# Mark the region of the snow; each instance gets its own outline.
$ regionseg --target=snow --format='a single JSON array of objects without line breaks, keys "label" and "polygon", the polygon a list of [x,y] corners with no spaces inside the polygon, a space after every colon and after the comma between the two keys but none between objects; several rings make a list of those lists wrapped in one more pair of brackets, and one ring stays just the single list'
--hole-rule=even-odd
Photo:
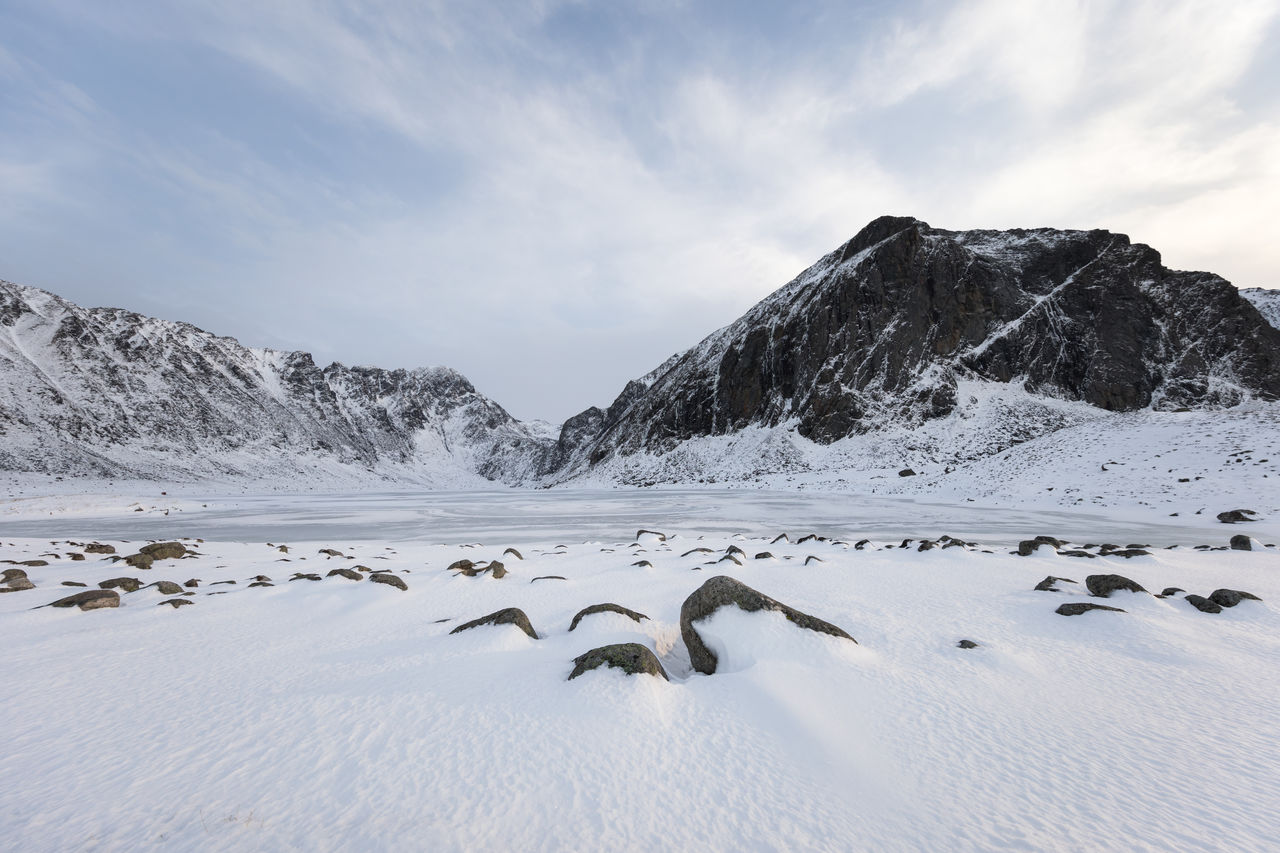
[{"label": "snow", "polygon": [[[762,523],[735,534],[733,506],[663,529],[644,515],[616,514],[602,495],[580,495],[561,520],[521,539],[471,535],[497,527],[452,528],[446,544],[385,538],[282,538],[280,531],[330,523],[332,513],[299,500],[293,519],[272,526],[272,538],[210,539],[196,546],[202,555],[138,573],[97,558],[27,569],[37,590],[0,595],[0,639],[7,653],[0,687],[0,784],[12,797],[0,827],[10,849],[472,849],[941,850],[1039,849],[1264,850],[1280,835],[1277,731],[1280,564],[1276,549],[1208,552],[1156,549],[1150,557],[1073,559],[1043,548],[1024,559],[1001,547],[918,551],[879,539],[863,551],[832,541],[770,544],[782,525]],[[725,665],[712,677],[692,673],[679,633],[679,603],[704,580],[722,572],[850,632],[858,643],[801,631],[776,614],[722,610],[698,625]],[[1107,602],[1128,612],[1062,617],[1052,612],[1061,602],[1088,600],[1077,583],[1053,594],[1030,589],[1047,573],[1082,580],[1094,572],[1123,574],[1156,591],[1173,584],[1204,595],[1221,586],[1261,596],[1213,617],[1176,598],[1120,593]],[[118,575],[201,582],[192,606],[172,611],[153,588],[124,595],[120,609],[89,612],[31,609],[70,592],[62,580],[96,581]],[[657,652],[672,681],[600,669],[566,682],[574,656],[612,642],[642,642]],[[410,590],[337,578],[286,582],[292,571],[321,572],[356,564],[400,572]],[[542,640],[508,626],[449,634],[459,623],[511,605],[525,609]],[[504,579],[456,577],[444,569],[456,559],[497,560],[508,545],[521,550]],[[61,540],[15,538],[0,528],[5,558],[21,559],[76,550]],[[578,609],[608,600],[649,615],[641,624],[610,613],[587,617],[572,634],[566,627]],[[603,536],[587,542],[558,538],[582,527],[593,503]],[[730,544],[778,559],[713,563]],[[523,509],[498,502],[492,508],[519,529]],[[638,527],[662,529],[670,538],[633,544]],[[246,579],[262,572],[277,580],[273,588],[247,589]],[[142,514],[178,532],[188,517]],[[1024,534],[1059,532],[1032,518]],[[351,559],[325,559],[321,547],[337,547]],[[791,540],[824,528],[790,526]],[[377,512],[413,506],[406,496]],[[679,556],[699,545],[716,553]]]}]

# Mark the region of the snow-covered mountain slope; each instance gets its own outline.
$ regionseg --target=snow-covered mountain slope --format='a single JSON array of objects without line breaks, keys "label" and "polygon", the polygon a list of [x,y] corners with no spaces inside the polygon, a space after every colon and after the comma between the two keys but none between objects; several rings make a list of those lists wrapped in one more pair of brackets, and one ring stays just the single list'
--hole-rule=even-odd
[{"label": "snow-covered mountain slope", "polygon": [[320,369],[308,354],[252,348],[183,323],[159,320],[116,309],[85,309],[38,289],[0,283],[0,468],[101,477],[244,479],[296,477],[340,483],[390,479],[441,486],[474,485],[510,472],[532,470],[553,443],[544,430],[518,422],[451,369],[386,370],[333,364]]},{"label": "snow-covered mountain slope", "polygon": [[[593,440],[577,436],[578,454],[568,465],[571,474],[635,455],[715,458],[699,451],[711,436],[742,436],[745,429],[785,430],[822,446],[856,435],[916,433],[933,443],[933,420],[961,421],[972,406],[961,387],[966,382],[997,383],[1029,393],[1036,403],[1013,394],[1013,406],[984,414],[995,431],[982,435],[983,445],[1009,446],[1062,426],[1062,401],[1089,405],[1068,418],[1147,409],[1218,408],[1280,397],[1280,334],[1233,286],[1213,274],[1168,271],[1155,250],[1108,231],[1035,230],[948,232],[911,218],[883,217],[732,323],[625,391]],[[761,453],[786,455],[795,438],[761,439]],[[970,454],[964,445],[940,451],[939,459]],[[1010,395],[987,395],[997,406]]]},{"label": "snow-covered mountain slope", "polygon": [[1240,295],[1250,302],[1273,327],[1280,328],[1280,290],[1263,288],[1248,288],[1239,290]]}]

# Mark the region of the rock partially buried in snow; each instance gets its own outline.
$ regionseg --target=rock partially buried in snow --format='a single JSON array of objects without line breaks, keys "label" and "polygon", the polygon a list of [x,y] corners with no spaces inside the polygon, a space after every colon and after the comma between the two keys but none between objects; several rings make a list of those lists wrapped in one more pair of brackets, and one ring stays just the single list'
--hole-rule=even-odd
[{"label": "rock partially buried in snow", "polygon": [[1090,594],[1099,597],[1108,597],[1117,590],[1123,590],[1138,593],[1147,591],[1144,587],[1132,580],[1122,576],[1113,574],[1106,575],[1090,575],[1086,577],[1085,584]]},{"label": "rock partially buried in snow", "polygon": [[637,643],[624,643],[605,646],[590,650],[574,659],[574,668],[567,680],[571,680],[602,665],[623,670],[627,675],[648,674],[669,680],[667,674],[655,655],[647,646]]},{"label": "rock partially buried in snow", "polygon": [[189,598],[172,598],[158,603],[157,606],[168,605],[172,606],[175,609],[185,605],[189,605],[193,603]]},{"label": "rock partially buried in snow", "polygon": [[642,536],[649,536],[656,537],[658,541],[663,542],[667,540],[666,534],[653,530],[641,529],[637,531],[635,538],[637,542],[640,541]]},{"label": "rock partially buried in snow", "polygon": [[363,581],[364,577],[359,572],[349,568],[337,568],[326,573],[326,577],[339,576],[354,581]]},{"label": "rock partially buried in snow", "polygon": [[1236,509],[1217,514],[1217,519],[1223,523],[1231,523],[1252,522],[1258,520],[1250,516],[1258,515],[1255,511],[1247,509]]},{"label": "rock partially buried in snow", "polygon": [[487,625],[499,625],[510,624],[516,626],[533,639],[539,639],[526,614],[520,608],[507,608],[463,624],[453,629],[449,634],[455,634],[470,629]]},{"label": "rock partially buried in snow", "polygon": [[1185,600],[1201,612],[1213,614],[1221,613],[1222,607],[1217,603],[1199,595],[1193,594],[1185,595]]},{"label": "rock partially buried in snow", "polygon": [[502,556],[505,557],[509,555],[514,556],[518,560],[522,560],[524,559],[520,551],[512,547],[508,547],[503,553]]},{"label": "rock partially buried in snow", "polygon": [[178,584],[172,581],[162,580],[149,585],[155,587],[161,594],[168,595],[180,595],[185,590]]},{"label": "rock partially buried in snow", "polygon": [[970,649],[977,648],[980,644],[968,639],[961,639],[956,644],[959,649]]},{"label": "rock partially buried in snow", "polygon": [[1221,588],[1216,590],[1210,594],[1209,599],[1222,607],[1227,608],[1233,607],[1245,600],[1251,600],[1260,601],[1260,597],[1244,591]]},{"label": "rock partially buried in snow", "polygon": [[162,542],[145,545],[139,549],[139,553],[149,556],[152,560],[179,559],[187,553],[186,547],[178,542]]},{"label": "rock partially buried in snow", "polygon": [[390,573],[375,573],[369,576],[369,580],[375,583],[383,584],[392,586],[404,591],[408,589],[407,585],[402,578]]},{"label": "rock partially buried in snow", "polygon": [[137,553],[124,558],[124,562],[128,565],[132,567],[144,570],[151,570],[154,559],[149,555],[141,553]]},{"label": "rock partially buried in snow", "polygon": [[1233,550],[1252,551],[1252,546],[1251,538],[1247,535],[1239,534],[1231,537],[1230,542],[1230,548]]},{"label": "rock partially buried in snow", "polygon": [[116,549],[113,545],[95,543],[86,544],[83,548],[84,552],[90,554],[116,554]]},{"label": "rock partially buried in snow", "polygon": [[102,589],[122,589],[126,592],[135,592],[142,587],[141,581],[135,578],[127,577],[119,577],[102,581],[97,585]]},{"label": "rock partially buried in snow", "polygon": [[1034,591],[1060,591],[1056,588],[1056,584],[1060,582],[1065,583],[1076,583],[1075,581],[1067,578],[1052,576],[1048,576],[1034,586]]},{"label": "rock partially buried in snow", "polygon": [[732,604],[747,612],[766,610],[780,612],[791,622],[799,627],[856,642],[849,634],[834,625],[785,605],[727,576],[716,576],[707,581],[685,600],[681,608],[680,623],[682,637],[689,651],[691,664],[699,672],[710,675],[716,671],[718,661],[714,652],[706,646],[693,624],[709,617],[720,608]]},{"label": "rock partially buried in snow", "polygon": [[613,603],[603,603],[590,606],[579,611],[572,620],[568,631],[572,632],[583,618],[590,615],[608,612],[618,613],[631,619],[636,622],[648,619],[646,615],[629,609]]},{"label": "rock partially buried in snow", "polygon": [[1065,603],[1059,606],[1054,612],[1060,615],[1069,616],[1081,615],[1092,610],[1096,610],[1118,612],[1127,612],[1120,608],[1085,602],[1076,602],[1074,603]]},{"label": "rock partially buried in snow", "polygon": [[77,607],[85,611],[104,608],[115,608],[119,606],[119,594],[112,590],[89,590],[66,597],[50,603],[50,607],[64,608]]}]

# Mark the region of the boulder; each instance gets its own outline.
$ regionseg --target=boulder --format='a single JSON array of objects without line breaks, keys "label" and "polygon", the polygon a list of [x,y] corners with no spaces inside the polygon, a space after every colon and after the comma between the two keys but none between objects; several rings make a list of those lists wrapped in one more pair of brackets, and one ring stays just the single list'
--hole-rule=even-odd
[{"label": "boulder", "polygon": [[764,551],[766,552],[760,552],[755,555],[754,559],[760,560],[763,559],[774,559],[774,555],[770,552]]},{"label": "boulder", "polygon": [[496,579],[500,579],[506,576],[508,573],[503,563],[499,561],[492,561],[487,568],[491,575]]},{"label": "boulder", "polygon": [[897,474],[901,477],[906,477],[915,476],[917,472],[910,468],[901,469]]},{"label": "boulder", "polygon": [[161,594],[168,595],[178,595],[182,594],[184,590],[180,585],[172,581],[162,580],[148,585],[148,587],[154,586]]},{"label": "boulder", "polygon": [[1221,588],[1216,590],[1210,594],[1209,599],[1220,606],[1226,608],[1234,607],[1243,600],[1251,600],[1260,601],[1260,597],[1244,591]]},{"label": "boulder", "polygon": [[269,581],[254,581],[248,585],[249,588],[260,587],[271,587],[275,585]]},{"label": "boulder", "polygon": [[466,574],[471,573],[467,576],[475,576],[473,571],[475,564],[469,559],[461,559],[449,565],[446,570],[449,571],[458,571]]},{"label": "boulder", "polygon": [[73,587],[87,587],[86,583],[78,581],[62,581],[61,584],[62,586]]},{"label": "boulder", "polygon": [[340,576],[353,581],[363,581],[364,577],[359,572],[349,568],[339,568],[329,571],[326,575],[326,577]]},{"label": "boulder", "polygon": [[647,646],[637,643],[624,643],[605,646],[590,650],[574,659],[574,667],[567,680],[571,680],[602,665],[620,669],[628,675],[639,674],[648,674],[670,680],[655,654]]},{"label": "boulder", "polygon": [[1251,538],[1247,535],[1239,534],[1231,537],[1230,542],[1230,548],[1234,550],[1251,551],[1252,549]]},{"label": "boulder", "polygon": [[1053,537],[1045,536],[1038,536],[1033,539],[1021,541],[1018,546],[1017,553],[1021,556],[1030,556],[1040,545],[1048,545],[1052,547],[1056,550],[1061,548],[1066,543]]},{"label": "boulder", "polygon": [[183,586],[190,588],[198,588],[201,579],[191,578],[184,582]]},{"label": "boulder", "polygon": [[514,556],[518,560],[523,560],[523,557],[520,551],[512,547],[508,547],[503,553],[502,556],[505,557],[509,555]]},{"label": "boulder", "polygon": [[620,614],[638,622],[650,618],[645,615],[613,603],[603,603],[590,606],[579,611],[572,620],[568,631],[572,632],[583,618],[590,615],[606,612],[612,612]]},{"label": "boulder", "polygon": [[85,611],[104,608],[115,608],[119,606],[119,596],[115,591],[100,589],[96,590],[88,590],[51,602],[49,606],[61,608],[77,607]]},{"label": "boulder", "polygon": [[142,587],[141,581],[135,578],[125,577],[119,577],[102,581],[97,585],[102,589],[122,589],[128,593],[135,592]]},{"label": "boulder", "polygon": [[83,549],[85,553],[94,554],[115,554],[117,549],[113,546],[108,544],[103,544],[94,542],[85,545]]},{"label": "boulder", "polygon": [[1190,594],[1185,596],[1185,600],[1202,612],[1213,614],[1221,613],[1222,607],[1217,603],[1197,594]]},{"label": "boulder", "polygon": [[140,548],[139,552],[152,558],[152,560],[179,559],[187,553],[186,547],[178,542],[160,542],[146,545]]},{"label": "boulder", "polygon": [[1223,523],[1239,523],[1256,521],[1257,519],[1250,517],[1258,514],[1255,511],[1246,509],[1236,509],[1217,514],[1217,519]]},{"label": "boulder", "polygon": [[6,583],[10,583],[15,580],[24,580],[28,578],[27,572],[23,569],[13,568],[11,569],[5,569],[0,577],[0,582]]},{"label": "boulder", "polygon": [[1034,588],[1035,591],[1058,591],[1055,585],[1060,582],[1067,583],[1076,583],[1075,581],[1066,578],[1051,576],[1046,576],[1046,578],[1039,582]]},{"label": "boulder", "polygon": [[189,598],[173,598],[158,603],[158,606],[165,605],[169,605],[176,609],[185,605],[189,605],[193,603]]},{"label": "boulder", "polygon": [[857,642],[849,634],[834,625],[785,605],[728,576],[717,576],[708,580],[685,600],[681,607],[680,624],[682,637],[689,651],[691,664],[698,671],[708,675],[716,672],[717,656],[704,644],[693,623],[706,619],[723,606],[734,605],[747,612],[766,610],[780,612],[790,621],[799,627]]},{"label": "boulder", "polygon": [[404,580],[396,575],[388,573],[380,572],[369,575],[369,580],[375,583],[389,585],[406,592],[408,588]]},{"label": "boulder", "polygon": [[1074,603],[1065,603],[1059,606],[1055,611],[1058,614],[1066,616],[1080,615],[1091,610],[1097,610],[1119,612],[1127,612],[1122,609],[1093,603],[1076,602]]},{"label": "boulder", "polygon": [[506,608],[455,627],[449,634],[456,634],[466,630],[487,625],[501,625],[510,624],[516,626],[533,639],[539,639],[526,614],[518,608]]},{"label": "boulder", "polygon": [[1113,574],[1106,575],[1090,575],[1086,577],[1085,584],[1090,594],[1099,597],[1109,597],[1111,593],[1120,590],[1135,592],[1147,592],[1144,587],[1132,580],[1122,576]]},{"label": "boulder", "polygon": [[712,549],[704,547],[696,547],[681,554],[681,557],[686,557],[695,554],[710,554],[715,552]]},{"label": "boulder", "polygon": [[1165,587],[1159,595],[1166,597],[1174,595],[1181,592],[1186,592],[1182,588],[1174,587]]},{"label": "boulder", "polygon": [[75,552],[68,552],[67,557],[72,561],[84,561],[85,557],[83,553]]},{"label": "boulder", "polygon": [[154,559],[149,555],[141,553],[137,553],[124,558],[124,562],[128,565],[132,567],[144,570],[151,570]]},{"label": "boulder", "polygon": [[667,536],[663,533],[657,531],[641,529],[637,531],[635,539],[639,541],[642,536],[649,535],[656,537],[659,541],[664,542],[667,540]]},{"label": "boulder", "polygon": [[968,639],[961,639],[956,644],[959,649],[970,649],[977,648],[979,644]]}]

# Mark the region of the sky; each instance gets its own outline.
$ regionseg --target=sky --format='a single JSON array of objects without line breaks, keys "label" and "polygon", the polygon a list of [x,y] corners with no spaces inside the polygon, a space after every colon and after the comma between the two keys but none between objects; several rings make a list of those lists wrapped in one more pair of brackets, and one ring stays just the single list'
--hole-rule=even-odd
[{"label": "sky", "polygon": [[1280,0],[1071,2],[1012,0],[869,2],[514,2],[235,0],[3,0],[0,4],[0,278],[43,288],[84,305],[122,307],[236,337],[246,344],[312,351],[318,361],[391,367],[450,365],[517,417],[557,422],[590,405],[607,405],[627,382],[732,320],[880,214],[912,215],[945,229],[1033,227],[1108,228],[1158,248],[1170,268],[1214,270],[1239,286],[1280,287]]}]

